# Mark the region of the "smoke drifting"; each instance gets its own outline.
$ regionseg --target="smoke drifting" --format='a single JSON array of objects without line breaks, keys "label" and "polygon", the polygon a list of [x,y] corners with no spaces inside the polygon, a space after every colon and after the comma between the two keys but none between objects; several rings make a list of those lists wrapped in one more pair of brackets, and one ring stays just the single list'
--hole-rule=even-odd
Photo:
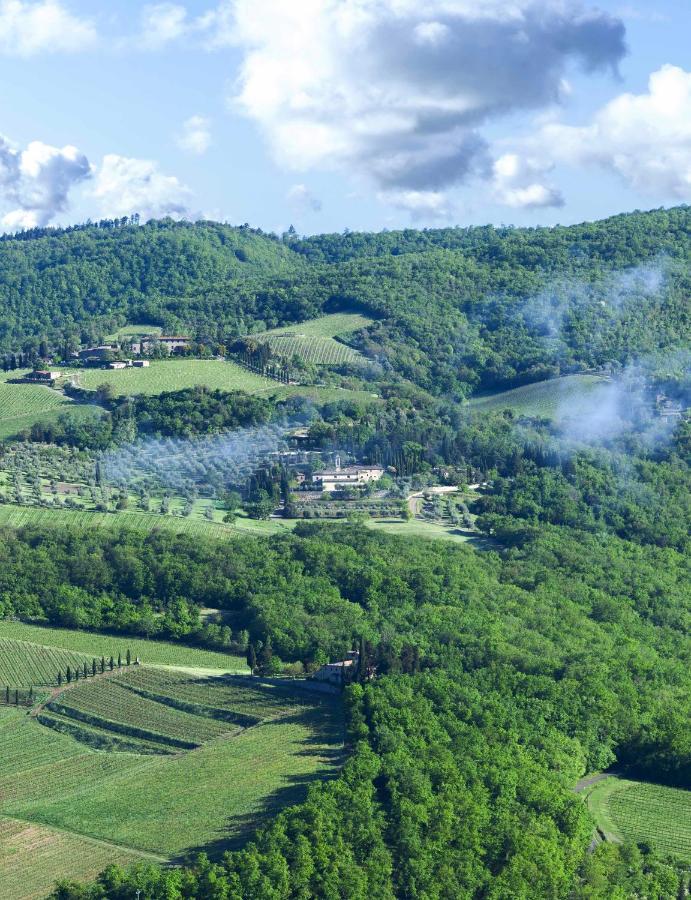
[{"label": "smoke drifting", "polygon": [[225,491],[243,484],[249,476],[279,452],[288,448],[286,437],[291,427],[287,422],[197,438],[183,438],[143,439],[104,453],[100,459],[101,470],[106,481],[113,486],[121,488],[139,486],[167,491],[171,494],[217,496]]}]

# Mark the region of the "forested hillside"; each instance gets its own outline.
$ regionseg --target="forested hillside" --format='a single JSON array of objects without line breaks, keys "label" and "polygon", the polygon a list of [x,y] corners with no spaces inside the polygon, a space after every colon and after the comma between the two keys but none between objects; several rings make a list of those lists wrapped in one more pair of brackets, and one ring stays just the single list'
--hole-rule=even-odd
[{"label": "forested hillside", "polygon": [[557,229],[457,229],[321,236],[302,240],[289,234],[280,240],[248,229],[205,223],[156,222],[143,226],[128,222],[25,234],[0,241],[0,352],[37,346],[42,338],[57,346],[100,338],[129,320],[189,331],[201,341],[228,345],[241,336],[337,310],[363,310],[379,320],[354,339],[369,359],[438,395],[467,396],[475,390],[514,386],[559,374],[628,363],[638,357],[685,345],[691,333],[689,258],[691,254],[691,208],[631,214],[596,223]]}]

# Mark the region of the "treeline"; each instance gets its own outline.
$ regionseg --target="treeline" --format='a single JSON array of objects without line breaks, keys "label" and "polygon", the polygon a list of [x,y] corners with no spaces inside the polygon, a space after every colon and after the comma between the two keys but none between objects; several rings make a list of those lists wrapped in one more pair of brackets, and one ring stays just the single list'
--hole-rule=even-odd
[{"label": "treeline", "polygon": [[[593,827],[585,807],[569,788],[581,774],[617,763],[633,773],[679,785],[691,785],[687,732],[689,711],[688,560],[677,553],[547,526],[504,555],[479,553],[440,542],[392,538],[345,526],[300,526],[296,534],[271,541],[246,539],[214,548],[171,537],[88,536],[81,552],[68,537],[25,532],[15,538],[15,552],[30,545],[55,561],[55,573],[75,581],[92,572],[91,595],[97,595],[109,577],[131,593],[127,572],[159,602],[176,593],[220,605],[249,624],[250,635],[288,658],[325,652],[332,659],[364,640],[368,659],[392,662],[388,672],[346,691],[351,756],[338,779],[311,787],[306,802],[283,812],[247,846],[212,864],[203,858],[183,870],[166,871],[144,866],[129,874],[110,868],[94,887],[61,886],[55,898],[124,898],[140,887],[144,897],[263,898],[310,896],[380,897],[609,898],[616,895],[675,896],[683,887],[684,871],[646,849],[606,847],[588,856]],[[18,568],[6,555],[1,569],[11,577]]]},{"label": "treeline", "polygon": [[[53,421],[37,422],[20,436],[29,441],[98,450],[143,436],[188,437],[260,425],[297,408],[294,403],[278,405],[272,399],[248,394],[242,391],[229,392],[199,386],[152,396],[140,395],[125,399],[113,397],[110,392],[101,392],[99,397],[104,406],[103,413],[90,418],[66,414]],[[72,394],[85,394],[77,389]]]},{"label": "treeline", "polygon": [[639,213],[561,229],[469,229],[334,236],[280,241],[252,230],[208,223],[153,222],[145,225],[60,231],[0,243],[0,352],[32,354],[42,340],[59,349],[98,339],[129,320],[189,330],[200,345],[230,346],[241,337],[336,310],[355,308],[372,313],[378,321],[357,338],[358,348],[381,369],[392,371],[436,395],[468,396],[474,390],[507,387],[586,369],[624,365],[645,354],[688,345],[691,329],[688,305],[691,209]]}]

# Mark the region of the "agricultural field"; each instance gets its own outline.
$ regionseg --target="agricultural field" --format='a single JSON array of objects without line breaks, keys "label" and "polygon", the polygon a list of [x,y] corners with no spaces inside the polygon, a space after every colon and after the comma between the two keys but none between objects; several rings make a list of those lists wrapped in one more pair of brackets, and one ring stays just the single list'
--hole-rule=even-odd
[{"label": "agricultural field", "polygon": [[608,840],[646,842],[662,854],[670,854],[691,864],[691,791],[644,782],[633,781],[612,775],[594,784],[587,794],[586,801],[599,827]]},{"label": "agricultural field", "polygon": [[217,360],[180,359],[152,360],[149,368],[131,368],[120,370],[110,370],[97,368],[65,369],[65,375],[84,390],[94,390],[105,383],[111,386],[116,397],[138,394],[155,395],[165,392],[177,391],[199,385],[226,391],[245,391],[253,394],[270,393],[278,386],[275,381],[253,373],[232,362]]},{"label": "agricultural field", "polygon": [[[71,684],[32,712],[0,707],[0,878],[3,899],[16,900],[45,896],[55,879],[68,870],[78,878],[88,878],[111,862],[125,863],[150,858],[175,861],[200,848],[214,856],[241,842],[250,831],[284,804],[300,801],[310,780],[328,775],[340,763],[343,750],[343,725],[338,700],[307,691],[294,684],[267,683],[246,676],[210,675],[186,667],[191,663],[223,655],[166,644],[165,659],[176,668],[134,666]],[[95,647],[102,636],[0,623],[0,632],[40,632],[59,649],[66,644]],[[69,854],[79,855],[79,869],[70,864]],[[158,642],[142,642],[153,648]]]},{"label": "agricultural field", "polygon": [[0,441],[12,437],[39,421],[54,421],[61,415],[68,412],[75,415],[92,416],[99,413],[95,408],[78,404],[68,398],[61,392],[47,386],[26,384],[9,384],[10,379],[19,378],[30,370],[15,370],[11,372],[0,372]]},{"label": "agricultural field", "polygon": [[247,665],[243,658],[228,653],[186,646],[164,641],[132,638],[128,636],[114,636],[69,629],[55,628],[12,621],[0,620],[0,640],[23,641],[33,645],[34,652],[40,652],[48,649],[68,651],[86,659],[90,663],[93,657],[125,655],[128,648],[133,659],[139,657],[147,666],[175,666],[210,669],[222,672],[247,673]]},{"label": "agricultural field", "polygon": [[471,399],[470,404],[474,409],[483,410],[511,409],[520,415],[549,418],[563,420],[577,417],[585,404],[589,406],[598,401],[598,396],[607,392],[607,387],[611,382],[602,376],[587,374],[562,377],[519,387],[511,390]]},{"label": "agricultural field", "polygon": [[298,324],[250,336],[261,343],[268,343],[275,354],[288,359],[299,356],[307,363],[330,366],[353,362],[363,359],[359,353],[337,339],[373,324],[373,319],[354,313],[340,313],[325,316]]},{"label": "agricultural field", "polygon": [[3,900],[40,900],[46,896],[55,880],[63,878],[88,881],[96,877],[107,865],[115,863],[126,866],[152,858],[147,855],[83,837],[78,837],[57,829],[12,819],[0,818],[0,878]]},{"label": "agricultural field", "polygon": [[158,336],[162,334],[163,329],[159,326],[137,325],[125,325],[112,334],[105,337],[106,343],[134,340],[138,338],[154,336]]},{"label": "agricultural field", "polygon": [[0,691],[7,686],[14,688],[25,688],[56,684],[58,670],[64,672],[68,666],[75,668],[81,666],[86,662],[91,665],[92,657],[72,650],[40,645],[5,637],[1,628],[4,623],[0,623]]}]

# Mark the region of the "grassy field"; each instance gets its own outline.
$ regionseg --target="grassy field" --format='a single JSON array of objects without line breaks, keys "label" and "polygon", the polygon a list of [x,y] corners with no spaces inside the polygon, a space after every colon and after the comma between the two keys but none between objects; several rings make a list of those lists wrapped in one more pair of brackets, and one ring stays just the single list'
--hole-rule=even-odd
[{"label": "grassy field", "polygon": [[608,840],[646,842],[654,846],[660,853],[673,855],[687,862],[691,862],[691,791],[624,779],[613,775],[593,785],[587,793],[587,804],[601,830]]},{"label": "grassy field", "polygon": [[560,419],[578,416],[584,404],[590,405],[597,400],[599,394],[607,390],[608,380],[600,376],[587,374],[564,377],[522,386],[511,390],[471,399],[470,404],[475,409],[495,410],[509,408],[521,415]]},{"label": "grassy field", "polygon": [[61,415],[68,412],[73,415],[82,416],[92,416],[99,413],[95,408],[78,404],[66,397],[60,392],[46,386],[26,384],[8,384],[9,379],[20,377],[29,370],[16,370],[12,372],[0,372],[0,440],[12,437],[39,421],[54,421]]},{"label": "grassy field", "polygon": [[109,343],[114,342],[132,340],[137,338],[155,335],[158,336],[162,334],[162,328],[158,326],[136,325],[125,325],[116,332],[110,335],[106,336],[105,341]]},{"label": "grassy field", "polygon": [[228,653],[185,646],[168,642],[98,634],[77,630],[54,628],[0,620],[0,640],[24,641],[32,643],[37,656],[47,648],[54,648],[82,655],[90,662],[93,657],[125,655],[129,647],[133,658],[139,657],[146,664],[171,666],[196,667],[242,673],[248,670],[244,659]]},{"label": "grassy field", "polygon": [[[176,861],[200,848],[215,855],[239,843],[274,810],[301,799],[310,781],[331,774],[342,759],[343,726],[339,700],[299,690],[290,683],[276,685],[241,676],[204,676],[182,670],[140,666],[71,684],[33,716],[20,709],[0,708],[0,876],[2,900],[19,900],[44,896],[60,874],[88,878],[111,862],[126,863],[153,855],[156,859]],[[0,623],[3,630],[40,633],[56,645],[73,644],[95,648],[101,636]],[[197,651],[166,644],[165,659],[177,665],[186,665]],[[70,854],[80,858],[70,864]]]},{"label": "grassy field", "polygon": [[308,363],[324,365],[337,365],[362,359],[359,353],[336,339],[364,328],[372,324],[373,319],[354,313],[340,313],[325,316],[298,324],[268,331],[251,337],[259,341],[268,343],[276,354],[288,358],[298,355]]}]

